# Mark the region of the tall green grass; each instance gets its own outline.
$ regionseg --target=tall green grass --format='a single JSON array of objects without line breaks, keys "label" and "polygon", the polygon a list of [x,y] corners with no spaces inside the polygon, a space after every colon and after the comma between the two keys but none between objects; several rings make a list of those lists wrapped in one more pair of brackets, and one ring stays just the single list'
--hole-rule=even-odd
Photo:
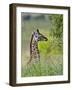
[{"label": "tall green grass", "polygon": [[41,59],[39,63],[33,64],[28,64],[26,67],[22,67],[22,75],[21,73],[22,77],[26,77],[37,76],[45,76],[58,75],[62,75],[63,73],[63,65],[62,56],[48,56],[48,60],[43,60]]}]

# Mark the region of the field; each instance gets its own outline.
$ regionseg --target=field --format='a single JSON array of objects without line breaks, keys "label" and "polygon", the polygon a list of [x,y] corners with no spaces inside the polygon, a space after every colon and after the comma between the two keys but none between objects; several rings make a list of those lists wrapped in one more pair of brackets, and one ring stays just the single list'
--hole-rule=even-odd
[{"label": "field", "polygon": [[[24,18],[23,20],[24,14],[23,12],[22,15],[22,22],[21,20],[22,25],[21,30],[22,28],[21,34],[22,38],[21,36],[21,76],[24,77],[39,76],[46,76],[61,75],[63,74],[63,48],[62,33],[63,33],[62,30],[62,22],[59,22],[63,19],[61,19],[62,17],[61,15],[47,15],[41,16],[37,14],[33,14],[32,13],[31,18]],[[35,64],[29,64],[27,65],[28,60],[29,62],[30,56],[30,41],[32,33],[32,32],[36,30],[38,28],[40,32],[41,33],[47,37],[48,39],[48,41],[41,41],[38,43],[38,47],[40,52],[40,62],[39,62]],[[57,21],[55,23],[55,20],[59,20],[58,17],[59,19],[60,17],[60,21]],[[57,25],[58,22],[61,23]],[[50,19],[51,17],[52,19],[52,20]],[[53,24],[54,22],[55,24],[55,25]],[[52,17],[54,16],[54,18]],[[59,26],[59,30],[58,28]]]}]

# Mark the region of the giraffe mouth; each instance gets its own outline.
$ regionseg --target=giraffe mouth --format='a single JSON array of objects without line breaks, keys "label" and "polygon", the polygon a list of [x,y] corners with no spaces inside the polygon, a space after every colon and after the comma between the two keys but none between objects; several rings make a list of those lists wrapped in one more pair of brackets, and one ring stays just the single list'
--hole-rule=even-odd
[{"label": "giraffe mouth", "polygon": [[45,37],[45,39],[44,37],[45,41],[48,41],[48,38]]},{"label": "giraffe mouth", "polygon": [[48,41],[48,38],[44,37],[44,41]]}]

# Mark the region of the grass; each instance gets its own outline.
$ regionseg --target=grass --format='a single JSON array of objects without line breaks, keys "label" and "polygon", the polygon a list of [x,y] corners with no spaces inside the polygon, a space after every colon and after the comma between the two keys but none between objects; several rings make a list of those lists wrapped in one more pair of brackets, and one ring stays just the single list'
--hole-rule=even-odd
[{"label": "grass", "polygon": [[21,73],[22,77],[26,77],[37,76],[45,76],[58,75],[62,75],[63,73],[63,65],[62,56],[49,56],[47,59],[49,60],[43,60],[41,59],[39,63],[34,64],[30,64],[25,67],[22,67],[22,75]]}]

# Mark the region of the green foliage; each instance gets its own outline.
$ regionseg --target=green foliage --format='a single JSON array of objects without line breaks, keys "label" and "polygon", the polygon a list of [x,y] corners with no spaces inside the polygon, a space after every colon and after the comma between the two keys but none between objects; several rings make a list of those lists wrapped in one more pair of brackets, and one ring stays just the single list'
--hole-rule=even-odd
[{"label": "green foliage", "polygon": [[57,15],[49,15],[49,18],[51,23],[50,23],[52,27],[51,28],[52,32],[51,30],[52,35],[56,37],[57,38],[61,38],[63,35],[63,15],[59,15],[61,14]]},{"label": "green foliage", "polygon": [[[48,39],[47,43],[46,41],[40,42],[38,44],[39,50],[42,56],[46,55],[45,56],[45,57],[51,55],[60,55],[58,54],[62,55],[63,53],[63,52],[62,48],[63,50],[62,43],[59,39],[54,37],[54,38],[51,36],[49,36]],[[60,43],[61,43],[61,44],[60,45]]]},{"label": "green foliage", "polygon": [[[55,15],[49,15],[49,17],[51,26],[50,30],[51,28],[50,32],[51,36],[55,39],[54,41],[56,42],[54,42],[56,46],[58,46],[62,51],[63,47],[63,15],[59,14],[60,15],[55,14],[57,15],[53,14]],[[58,43],[56,43],[57,40]]]}]

